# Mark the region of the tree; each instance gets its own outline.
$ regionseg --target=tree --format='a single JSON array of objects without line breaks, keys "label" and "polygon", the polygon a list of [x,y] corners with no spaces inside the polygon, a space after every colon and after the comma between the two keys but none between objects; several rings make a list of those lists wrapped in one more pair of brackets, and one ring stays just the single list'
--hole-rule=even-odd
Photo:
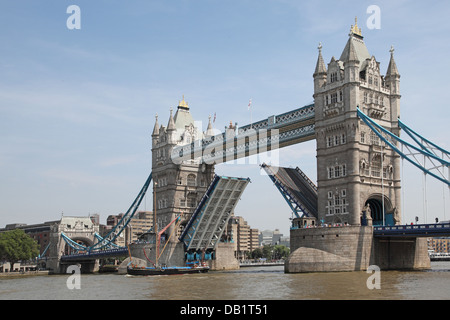
[{"label": "tree", "polygon": [[273,252],[274,252],[273,258],[276,259],[285,259],[289,256],[290,252],[290,249],[287,247],[283,245],[275,245],[274,248]]},{"label": "tree", "polygon": [[34,258],[39,255],[39,248],[37,242],[26,234],[23,230],[19,229],[8,231],[0,233],[0,260],[5,260],[11,263],[11,269],[15,263],[21,260],[29,260]]},{"label": "tree", "polygon": [[254,249],[253,251],[249,252],[249,258],[254,259],[258,259],[263,257],[263,254],[262,249],[258,248]]}]

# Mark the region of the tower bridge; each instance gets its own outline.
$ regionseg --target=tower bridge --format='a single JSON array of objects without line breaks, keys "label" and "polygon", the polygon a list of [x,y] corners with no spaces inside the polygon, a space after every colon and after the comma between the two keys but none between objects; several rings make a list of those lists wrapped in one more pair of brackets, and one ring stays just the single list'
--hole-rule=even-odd
[{"label": "tower bridge", "polygon": [[[222,193],[213,201],[214,189],[220,184],[214,170],[216,164],[274,150],[313,139],[317,147],[317,186],[302,171],[261,164],[296,216],[295,221],[297,227],[291,230],[291,255],[285,265],[286,272],[365,270],[372,263],[384,268],[417,269],[429,267],[425,239],[419,235],[422,229],[415,229],[413,233],[404,232],[404,242],[397,241],[395,232],[401,225],[401,194],[400,159],[406,159],[427,174],[449,185],[449,153],[419,135],[400,121],[400,76],[391,46],[389,64],[385,74],[381,73],[380,64],[367,48],[360,30],[355,22],[351,27],[348,39],[339,58],[332,57],[326,65],[322,53],[323,46],[319,44],[317,61],[313,75],[314,87],[314,103],[240,127],[231,124],[223,133],[214,134],[210,119],[206,132],[196,126],[188,104],[183,97],[174,113],[171,109],[167,126],[161,125],[157,115],[152,134],[152,171],[131,207],[111,233],[95,243],[90,243],[89,249],[105,250],[123,230],[133,216],[153,180],[154,208],[158,213],[154,221],[155,229],[163,228],[166,235],[175,235],[165,245],[170,244],[168,259],[180,263],[208,250],[218,269],[230,264],[230,248],[220,242],[224,225],[248,182],[241,177],[242,188],[230,207],[220,206]],[[412,138],[415,145],[399,138],[402,130]],[[140,255],[146,250],[139,247],[133,254]],[[390,232],[378,228],[393,226]],[[337,225],[345,227],[324,228]],[[447,234],[448,229],[439,229]],[[228,190],[230,194],[238,190]]]}]

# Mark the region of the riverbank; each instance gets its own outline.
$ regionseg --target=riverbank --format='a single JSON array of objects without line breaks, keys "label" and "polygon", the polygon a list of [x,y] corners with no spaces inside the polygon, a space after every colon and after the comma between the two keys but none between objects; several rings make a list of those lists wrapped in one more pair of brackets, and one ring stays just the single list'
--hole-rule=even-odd
[{"label": "riverbank", "polygon": [[48,275],[50,271],[46,270],[38,270],[40,271],[36,271],[16,272],[0,272],[0,278],[9,278],[28,277],[33,276]]}]

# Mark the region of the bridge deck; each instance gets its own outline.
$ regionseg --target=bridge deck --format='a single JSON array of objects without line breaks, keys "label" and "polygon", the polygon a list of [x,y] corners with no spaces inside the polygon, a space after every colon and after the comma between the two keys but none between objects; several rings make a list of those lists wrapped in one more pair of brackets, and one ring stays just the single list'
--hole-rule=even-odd
[{"label": "bridge deck", "polygon": [[318,201],[317,188],[313,182],[298,168],[289,168],[270,166],[263,163],[262,167],[267,173],[296,215],[299,218],[301,213],[309,217],[317,217],[318,213]]},{"label": "bridge deck", "polygon": [[61,256],[61,261],[77,261],[88,260],[101,259],[109,257],[117,257],[124,256],[128,255],[128,249],[126,248],[117,248],[119,249],[102,250],[90,252],[81,253]]},{"label": "bridge deck", "polygon": [[315,109],[314,104],[310,104],[303,107],[278,115],[271,116],[266,119],[235,129],[227,129],[226,132],[201,140],[195,141],[190,144],[175,147],[172,151],[171,158],[174,163],[181,163],[187,160],[194,160],[203,162],[209,164],[217,164],[280,148],[305,141],[311,140],[315,138]]},{"label": "bridge deck", "polygon": [[187,225],[183,233],[180,237],[180,241],[184,242],[187,250],[214,249],[221,237],[230,216],[248,183],[250,179],[216,176],[195,211]]},{"label": "bridge deck", "polygon": [[385,226],[374,226],[373,231],[374,237],[429,237],[450,236],[450,223],[440,223],[436,224],[427,224],[407,225]]}]

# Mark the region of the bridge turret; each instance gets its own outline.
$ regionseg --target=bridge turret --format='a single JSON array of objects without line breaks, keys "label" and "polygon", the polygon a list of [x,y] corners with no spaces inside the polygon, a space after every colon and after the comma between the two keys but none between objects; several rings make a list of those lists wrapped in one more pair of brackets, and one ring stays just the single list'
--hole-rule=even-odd
[{"label": "bridge turret", "polygon": [[[327,69],[321,64],[322,56],[319,48],[319,57],[314,76],[315,130],[317,145],[317,163],[318,211],[319,221],[326,223],[347,223],[353,225],[361,225],[364,208],[370,205],[373,224],[387,223],[394,224],[398,223],[400,208],[400,183],[398,158],[394,152],[380,143],[370,130],[357,116],[357,107],[395,134],[398,129],[397,120],[399,113],[399,75],[391,51],[391,60],[385,80],[380,74],[380,63],[369,53],[360,30],[355,19],[355,24],[351,26],[349,37],[339,59],[332,57]],[[321,80],[325,70],[327,77],[326,81]],[[319,84],[319,80],[324,82]]]},{"label": "bridge turret", "polygon": [[318,48],[319,52],[319,53],[316,65],[315,71],[313,75],[314,79],[314,91],[316,92],[326,84],[327,76],[327,71],[324,60],[322,56],[322,46],[320,42]]},{"label": "bridge turret", "polygon": [[390,94],[391,116],[391,121],[396,122],[400,115],[400,97],[401,99],[400,90],[400,75],[395,62],[394,57],[394,49],[391,45],[390,54],[391,52],[390,61],[387,70],[385,78],[385,83],[387,88],[389,88]]}]

